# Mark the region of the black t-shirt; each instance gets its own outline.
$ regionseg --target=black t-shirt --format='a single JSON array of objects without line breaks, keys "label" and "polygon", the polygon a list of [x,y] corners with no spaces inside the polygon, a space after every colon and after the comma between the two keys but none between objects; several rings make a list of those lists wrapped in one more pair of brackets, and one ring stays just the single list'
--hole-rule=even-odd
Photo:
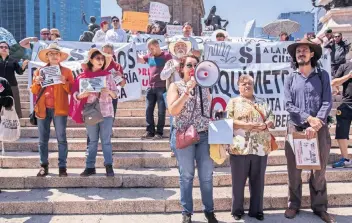
[{"label": "black t-shirt", "polygon": [[8,80],[9,84],[12,86],[18,86],[17,80],[15,74],[15,72],[20,75],[23,74],[24,71],[22,69],[19,65],[17,60],[11,57],[7,57],[4,61],[1,57],[0,60],[0,77],[2,77]]},{"label": "black t-shirt", "polygon": [[[343,97],[342,102],[348,104],[352,109],[352,80],[350,77],[350,79],[343,83]],[[343,64],[341,65],[336,73],[335,78],[340,78],[347,75],[351,72],[352,72],[352,62],[348,62],[350,63]]]}]

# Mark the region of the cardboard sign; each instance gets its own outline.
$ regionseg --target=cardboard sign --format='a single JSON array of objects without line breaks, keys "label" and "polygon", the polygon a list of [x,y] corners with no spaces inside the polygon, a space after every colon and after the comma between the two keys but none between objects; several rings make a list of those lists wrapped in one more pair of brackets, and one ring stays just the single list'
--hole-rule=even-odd
[{"label": "cardboard sign", "polygon": [[123,29],[131,30],[136,31],[141,31],[146,32],[147,30],[147,28],[149,17],[148,13],[139,12],[127,11],[123,13],[123,17],[122,24]]},{"label": "cardboard sign", "polygon": [[182,35],[183,33],[183,27],[180,25],[167,25],[167,35],[169,36]]},{"label": "cardboard sign", "polygon": [[150,20],[153,21],[157,21],[170,22],[171,16],[169,10],[169,6],[159,2],[150,2],[149,17]]},{"label": "cardboard sign", "polygon": [[317,170],[321,170],[320,160],[319,147],[317,137],[313,139],[309,140],[306,139],[306,136],[304,132],[293,132],[292,134],[293,142],[296,164],[297,169]]}]

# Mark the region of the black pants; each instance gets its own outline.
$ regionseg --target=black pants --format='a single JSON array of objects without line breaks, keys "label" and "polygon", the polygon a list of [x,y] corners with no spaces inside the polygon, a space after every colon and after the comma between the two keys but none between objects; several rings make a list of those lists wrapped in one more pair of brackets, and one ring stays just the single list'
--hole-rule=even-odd
[{"label": "black pants", "polygon": [[165,119],[166,107],[163,95],[166,91],[166,88],[148,88],[146,92],[146,125],[147,123],[146,131],[154,135],[155,133],[154,112],[155,106],[157,103],[158,107],[158,120],[156,134],[163,135],[163,131],[165,124]]},{"label": "black pants", "polygon": [[267,156],[247,155],[231,155],[230,160],[232,180],[232,215],[244,215],[244,191],[247,178],[249,178],[250,200],[249,215],[255,216],[259,213],[263,213],[263,206],[264,186],[265,174],[267,163]]}]

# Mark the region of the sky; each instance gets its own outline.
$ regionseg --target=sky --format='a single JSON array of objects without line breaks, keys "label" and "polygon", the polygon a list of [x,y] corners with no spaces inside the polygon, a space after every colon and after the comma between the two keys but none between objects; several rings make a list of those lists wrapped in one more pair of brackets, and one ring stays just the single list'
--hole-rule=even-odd
[{"label": "sky", "polygon": [[[252,19],[256,19],[256,26],[259,27],[269,23],[277,18],[279,14],[283,12],[300,11],[310,11],[313,7],[310,0],[204,0],[205,10],[205,16],[209,15],[210,8],[215,5],[217,8],[217,14],[223,18],[229,20],[229,25],[227,26],[227,30],[230,34],[230,36],[243,36],[246,23]],[[102,0],[102,7],[101,11],[103,16],[107,16],[116,15],[121,17],[122,9],[117,5],[116,0]]]}]

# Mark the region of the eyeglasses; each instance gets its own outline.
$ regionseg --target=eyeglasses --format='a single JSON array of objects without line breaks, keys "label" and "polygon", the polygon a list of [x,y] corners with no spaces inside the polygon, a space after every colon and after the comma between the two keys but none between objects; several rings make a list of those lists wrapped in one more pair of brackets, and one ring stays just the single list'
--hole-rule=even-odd
[{"label": "eyeglasses", "polygon": [[195,68],[197,65],[198,64],[194,64],[188,63],[190,64],[186,64],[187,69],[188,68],[193,68],[191,67]]},{"label": "eyeglasses", "polygon": [[118,20],[112,20],[112,22],[116,23],[120,21]]},{"label": "eyeglasses", "polygon": [[9,47],[7,46],[0,46],[0,49],[9,49]]},{"label": "eyeglasses", "polygon": [[94,57],[95,60],[100,61],[105,61],[105,57],[96,56],[98,57]]}]

